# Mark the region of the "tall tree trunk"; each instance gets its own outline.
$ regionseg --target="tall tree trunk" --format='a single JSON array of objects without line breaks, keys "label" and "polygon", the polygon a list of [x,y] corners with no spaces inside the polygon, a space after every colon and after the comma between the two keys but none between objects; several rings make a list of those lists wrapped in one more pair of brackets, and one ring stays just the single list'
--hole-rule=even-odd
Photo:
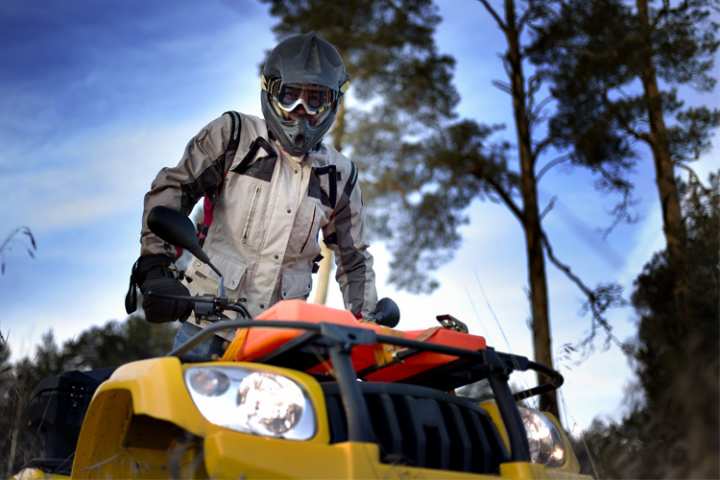
[{"label": "tall tree trunk", "polygon": [[[532,326],[534,353],[536,361],[553,368],[545,261],[538,204],[537,183],[527,107],[527,100],[521,54],[519,33],[516,20],[514,0],[505,0],[506,37],[508,42],[507,60],[510,66],[514,118],[516,126],[518,148],[520,159],[524,220],[523,226],[525,234],[532,317]],[[540,409],[551,412],[559,419],[559,410],[555,391],[540,397]],[[538,373],[538,380],[541,384],[550,380],[543,375]]]},{"label": "tall tree trunk", "polygon": [[674,166],[670,151],[668,132],[664,121],[662,100],[658,86],[656,71],[653,62],[648,0],[636,0],[636,4],[644,41],[645,51],[642,56],[644,63],[642,67],[641,78],[647,105],[648,120],[650,127],[651,146],[656,172],[656,182],[661,204],[663,219],[663,229],[668,249],[670,265],[674,277],[673,282],[674,300],[681,323],[687,313],[687,269],[686,246],[687,232],[683,221],[677,185],[674,173]]},{"label": "tall tree trunk", "polygon": [[[332,269],[333,253],[323,241],[321,244],[321,254],[323,258],[320,263],[320,267],[318,271],[317,287],[314,299],[314,303],[319,304],[325,304],[327,300],[327,296],[329,283],[330,274]],[[341,100],[338,109],[334,126],[332,133],[333,143],[334,148],[339,152],[342,150],[342,142],[345,132],[345,109],[344,100]]]}]

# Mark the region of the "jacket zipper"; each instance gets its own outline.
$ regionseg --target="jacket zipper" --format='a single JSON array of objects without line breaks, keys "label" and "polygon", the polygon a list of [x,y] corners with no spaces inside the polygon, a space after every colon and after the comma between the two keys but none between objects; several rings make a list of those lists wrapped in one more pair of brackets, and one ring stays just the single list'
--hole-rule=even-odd
[{"label": "jacket zipper", "polygon": [[306,238],[304,242],[300,251],[301,254],[304,250],[305,246],[306,246],[313,229],[316,212],[316,207],[314,206],[312,219],[310,225]]},{"label": "jacket zipper", "polygon": [[242,237],[243,243],[247,243],[250,227],[252,223],[254,216],[256,208],[257,200],[259,196],[261,190],[261,186],[256,186],[256,188],[251,201],[250,211],[244,228]]}]

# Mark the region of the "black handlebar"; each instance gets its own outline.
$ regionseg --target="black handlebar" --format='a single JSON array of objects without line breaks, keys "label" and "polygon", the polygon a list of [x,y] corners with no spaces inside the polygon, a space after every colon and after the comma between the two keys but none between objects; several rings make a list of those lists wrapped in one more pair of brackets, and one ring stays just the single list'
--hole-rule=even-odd
[{"label": "black handlebar", "polygon": [[[320,333],[323,326],[329,323],[313,323],[290,320],[285,321],[275,320],[253,320],[245,306],[222,297],[206,296],[184,296],[155,293],[151,291],[146,294],[161,298],[193,301],[195,312],[205,318],[218,323],[205,328],[182,345],[170,352],[170,355],[180,356],[218,331],[230,329],[259,327],[282,328],[295,328]],[[534,370],[544,375],[551,381],[513,394],[516,401],[557,390],[564,382],[564,377],[557,371],[518,355],[496,352],[497,356],[505,366],[507,375],[513,371],[521,371]],[[416,350],[422,350],[468,358],[474,358],[483,362],[488,362],[484,351],[472,351],[448,346],[417,341],[394,336],[376,334],[370,339],[362,343],[384,343]],[[392,321],[385,326],[394,326],[392,319],[399,318],[399,310],[394,301],[384,298],[378,304],[378,309]],[[244,320],[229,320],[221,313],[226,310],[237,312]],[[365,339],[370,338],[364,334]]]}]

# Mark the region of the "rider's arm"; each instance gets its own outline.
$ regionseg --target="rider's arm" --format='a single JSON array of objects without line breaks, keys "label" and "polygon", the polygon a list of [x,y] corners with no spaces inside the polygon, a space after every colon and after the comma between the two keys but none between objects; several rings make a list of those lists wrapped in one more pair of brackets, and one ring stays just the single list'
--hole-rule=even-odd
[{"label": "rider's arm", "polygon": [[372,256],[368,250],[365,228],[365,222],[361,191],[357,179],[357,169],[352,163],[350,174],[346,176],[346,180],[342,187],[338,186],[338,197],[333,220],[324,229],[324,239],[329,248],[333,250],[337,267],[336,278],[340,286],[344,299],[345,307],[356,315],[368,319],[372,318],[371,313],[375,310],[377,299]]},{"label": "rider's arm", "polygon": [[152,233],[147,226],[147,216],[153,207],[163,205],[189,214],[195,204],[204,194],[216,191],[221,184],[229,165],[226,166],[225,151],[232,133],[232,120],[230,115],[223,115],[207,125],[190,140],[178,165],[171,168],[163,168],[158,174],[153,182],[150,190],[145,196],[141,240],[141,255],[162,254],[175,257],[175,250]]}]

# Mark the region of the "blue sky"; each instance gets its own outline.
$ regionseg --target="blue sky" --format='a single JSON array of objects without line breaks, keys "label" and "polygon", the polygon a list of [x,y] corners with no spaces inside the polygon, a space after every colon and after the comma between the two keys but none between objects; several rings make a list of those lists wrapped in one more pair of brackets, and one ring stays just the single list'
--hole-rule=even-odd
[{"label": "blue sky", "polygon": [[[41,334],[51,328],[62,341],[93,325],[124,317],[123,302],[130,267],[138,254],[142,198],[159,168],[176,163],[188,139],[214,117],[229,109],[260,115],[257,66],[275,42],[266,6],[251,1],[157,2],[24,2],[12,0],[0,3],[0,177],[5,199],[0,205],[0,239],[17,225],[28,225],[38,238],[37,259],[30,260],[19,242],[8,257],[6,274],[0,277],[1,331],[8,335],[15,357],[31,353]],[[469,211],[471,223],[463,229],[464,244],[452,261],[437,272],[442,287],[429,296],[413,296],[385,284],[389,257],[381,244],[373,245],[381,295],[396,298],[403,312],[402,329],[432,327],[435,314],[450,313],[467,322],[473,333],[485,335],[497,348],[531,356],[524,246],[520,225],[502,205],[476,202]],[[540,186],[543,202],[559,194],[559,203],[545,224],[558,254],[588,282],[618,281],[628,287],[645,262],[664,245],[651,162],[645,151],[635,174],[638,223],[621,226],[605,241],[597,230],[609,224],[608,199],[592,189],[593,179],[587,172],[554,169]],[[459,113],[486,123],[507,123],[507,136],[513,136],[510,98],[491,86],[491,80],[504,78],[497,54],[503,50],[501,34],[476,1],[445,1],[439,4],[444,20],[437,32],[438,48],[457,59],[455,82],[462,97]],[[598,352],[580,365],[557,358],[567,381],[563,390],[570,428],[586,426],[594,416],[616,416],[631,373],[623,356],[615,348]],[[581,293],[548,264],[554,351],[559,356],[562,344],[578,340],[588,328],[588,319],[580,316]],[[611,318],[620,339],[634,333],[634,314],[629,308],[614,311]],[[717,165],[717,147],[697,165],[702,173]],[[718,97],[687,94],[693,102],[719,106]],[[329,304],[341,306],[339,290],[331,288]]]}]

